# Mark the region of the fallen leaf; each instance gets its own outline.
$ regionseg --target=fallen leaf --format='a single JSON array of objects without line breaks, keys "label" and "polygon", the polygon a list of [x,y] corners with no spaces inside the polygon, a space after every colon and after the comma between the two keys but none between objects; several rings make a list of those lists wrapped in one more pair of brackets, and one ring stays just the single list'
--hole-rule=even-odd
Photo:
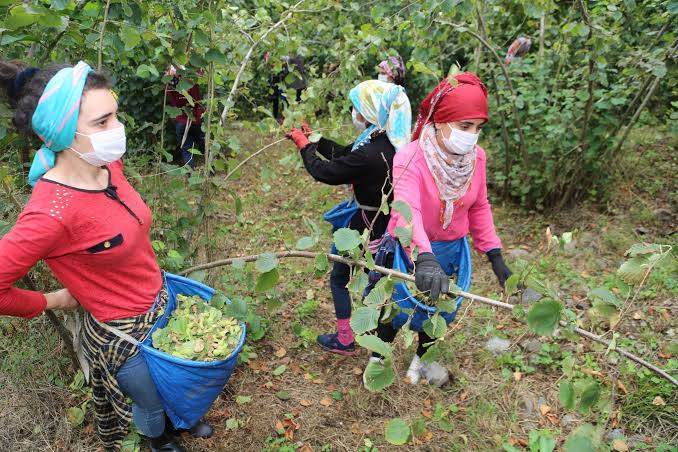
[{"label": "fallen leaf", "polygon": [[287,352],[287,351],[285,348],[281,347],[276,350],[275,354],[278,358],[282,358],[286,356]]},{"label": "fallen leaf", "polygon": [[644,313],[643,315],[642,311],[635,311],[633,315],[633,319],[638,320],[644,320],[645,318]]},{"label": "fallen leaf", "polygon": [[527,447],[529,443],[528,442],[526,439],[522,438],[518,438],[517,440],[519,445],[526,447]]},{"label": "fallen leaf", "polygon": [[624,440],[620,439],[616,439],[612,442],[612,446],[615,451],[620,452],[628,452],[629,448],[627,444]]},{"label": "fallen leaf", "polygon": [[305,406],[303,407],[308,407],[312,405],[313,404],[310,400],[304,399],[303,399],[299,401],[300,405]]},{"label": "fallen leaf", "polygon": [[513,373],[514,382],[515,381],[521,381],[523,377],[523,373],[518,371],[517,371]]},{"label": "fallen leaf", "polygon": [[427,409],[423,409],[422,411],[422,415],[427,418],[431,418],[433,416],[433,412],[431,410]]},{"label": "fallen leaf", "polygon": [[599,371],[591,369],[585,368],[584,369],[583,367],[582,372],[590,376],[603,377],[603,373]]},{"label": "fallen leaf", "polygon": [[667,404],[661,396],[656,396],[653,401],[652,404],[656,406],[664,406]]},{"label": "fallen leaf", "polygon": [[659,357],[663,359],[669,359],[673,356],[672,355],[671,353],[665,353],[662,351],[661,350],[658,354]]},{"label": "fallen leaf", "polygon": [[307,374],[304,374],[304,379],[307,380],[311,380],[315,377],[309,373],[305,373]]},{"label": "fallen leaf", "polygon": [[285,429],[281,421],[276,421],[275,426],[276,432],[280,434],[284,432],[285,430]]},{"label": "fallen leaf", "polygon": [[321,399],[319,403],[323,406],[327,407],[331,406],[334,402],[332,398],[328,397],[323,397],[325,398]]},{"label": "fallen leaf", "polygon": [[325,384],[325,381],[323,379],[317,378],[312,381],[313,384],[320,385]]},{"label": "fallen leaf", "polygon": [[363,374],[363,370],[357,367],[354,367],[352,371],[353,374],[357,376],[359,376]]},{"label": "fallen leaf", "polygon": [[430,408],[432,406],[432,402],[431,399],[425,399],[423,403],[424,406],[428,408]]},{"label": "fallen leaf", "polygon": [[468,393],[466,392],[462,392],[460,395],[460,401],[463,401],[467,399],[468,397]]},{"label": "fallen leaf", "polygon": [[299,452],[314,452],[313,448],[308,445],[303,445],[299,450]]},{"label": "fallen leaf", "polygon": [[357,423],[353,423],[351,427],[351,432],[355,435],[361,434],[360,424],[356,422]]},{"label": "fallen leaf", "polygon": [[540,411],[542,415],[543,416],[544,416],[551,411],[551,407],[547,405],[541,405],[540,407]]},{"label": "fallen leaf", "polygon": [[546,417],[552,425],[559,425],[560,423],[558,416],[553,413],[548,413],[546,416]]},{"label": "fallen leaf", "polygon": [[624,393],[625,395],[629,393],[628,392],[624,384],[621,380],[617,380],[617,385],[618,389]]},{"label": "fallen leaf", "polygon": [[423,442],[427,442],[431,441],[433,437],[433,433],[430,431],[428,430],[424,432],[424,434],[419,437],[419,440]]}]

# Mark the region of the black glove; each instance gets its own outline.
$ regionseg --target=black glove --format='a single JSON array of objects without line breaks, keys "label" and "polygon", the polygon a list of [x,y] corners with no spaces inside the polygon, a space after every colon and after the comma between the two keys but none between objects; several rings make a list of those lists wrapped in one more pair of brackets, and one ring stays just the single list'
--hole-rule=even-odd
[{"label": "black glove", "polygon": [[429,252],[425,252],[418,255],[416,262],[415,275],[415,281],[417,289],[423,292],[430,292],[430,297],[432,301],[437,301],[440,293],[447,294],[449,291],[449,277],[443,270],[433,253]]},{"label": "black glove", "polygon": [[487,256],[492,266],[493,271],[497,278],[501,287],[504,288],[506,280],[512,275],[511,271],[505,263],[502,256],[500,249],[492,249],[486,253]]}]

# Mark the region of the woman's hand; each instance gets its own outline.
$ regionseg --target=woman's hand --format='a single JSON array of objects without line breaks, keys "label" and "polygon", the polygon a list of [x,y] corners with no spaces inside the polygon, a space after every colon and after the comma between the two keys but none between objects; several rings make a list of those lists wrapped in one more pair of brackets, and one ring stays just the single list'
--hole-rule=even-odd
[{"label": "woman's hand", "polygon": [[489,251],[486,254],[492,266],[493,271],[495,274],[501,287],[504,288],[506,280],[512,275],[511,271],[505,263],[501,254],[501,250],[497,248]]},{"label": "woman's hand", "polygon": [[55,309],[62,310],[73,310],[79,307],[79,303],[70,293],[67,289],[62,289],[53,293],[44,294],[47,300],[47,304],[46,309],[55,310]]},{"label": "woman's hand", "polygon": [[290,131],[286,136],[288,139],[292,140],[298,149],[301,150],[305,148],[310,142],[307,137],[301,129],[295,128]]}]

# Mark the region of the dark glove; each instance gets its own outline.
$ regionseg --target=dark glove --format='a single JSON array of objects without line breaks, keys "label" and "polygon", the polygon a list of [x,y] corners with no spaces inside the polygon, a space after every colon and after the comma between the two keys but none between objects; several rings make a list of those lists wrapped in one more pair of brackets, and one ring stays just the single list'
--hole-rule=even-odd
[{"label": "dark glove", "polygon": [[416,288],[422,292],[430,292],[430,297],[432,301],[437,301],[440,293],[447,294],[449,291],[449,277],[443,270],[433,253],[429,252],[425,252],[418,255],[416,262],[415,275]]},{"label": "dark glove", "polygon": [[290,131],[286,136],[288,139],[292,140],[298,149],[301,150],[305,148],[310,142],[307,137],[301,129],[295,128]]},{"label": "dark glove", "polygon": [[512,275],[511,271],[505,263],[503,259],[502,254],[500,249],[492,249],[486,253],[487,256],[492,266],[493,271],[497,278],[501,287],[504,288],[506,280]]}]

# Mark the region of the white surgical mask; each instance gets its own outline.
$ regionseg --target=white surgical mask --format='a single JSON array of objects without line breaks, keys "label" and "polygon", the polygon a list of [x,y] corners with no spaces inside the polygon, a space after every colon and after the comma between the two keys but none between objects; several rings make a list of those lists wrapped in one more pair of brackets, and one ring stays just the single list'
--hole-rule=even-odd
[{"label": "white surgical mask", "polygon": [[380,81],[386,82],[390,82],[389,76],[383,73],[379,73],[377,79]]},{"label": "white surgical mask", "polygon": [[88,137],[92,143],[93,151],[86,153],[81,153],[73,148],[70,148],[85,161],[93,166],[100,167],[118,160],[126,153],[126,138],[124,124],[119,127],[114,129],[87,135],[77,132],[75,133],[82,136]]},{"label": "white surgical mask", "polygon": [[441,134],[443,143],[448,151],[457,154],[466,154],[472,151],[477,143],[479,136],[479,132],[478,134],[463,131],[452,127],[449,138]]},{"label": "white surgical mask", "polygon": [[364,121],[362,121],[358,120],[357,115],[358,113],[354,107],[352,110],[352,121],[355,127],[360,131],[362,131],[366,129],[366,125]]}]

